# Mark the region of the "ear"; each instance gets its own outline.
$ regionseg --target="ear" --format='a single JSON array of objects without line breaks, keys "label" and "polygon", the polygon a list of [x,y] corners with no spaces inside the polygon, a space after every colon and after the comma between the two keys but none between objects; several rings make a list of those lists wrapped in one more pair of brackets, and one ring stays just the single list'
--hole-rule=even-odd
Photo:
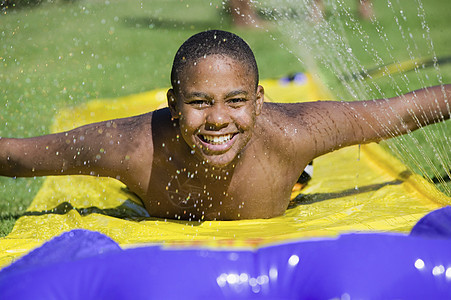
[{"label": "ear", "polygon": [[256,115],[260,115],[263,107],[264,99],[264,88],[260,85],[259,84],[257,88],[256,99]]},{"label": "ear", "polygon": [[177,107],[177,102],[174,90],[172,88],[168,90],[167,95],[168,107],[170,111],[172,119],[178,119],[179,117],[179,113]]}]

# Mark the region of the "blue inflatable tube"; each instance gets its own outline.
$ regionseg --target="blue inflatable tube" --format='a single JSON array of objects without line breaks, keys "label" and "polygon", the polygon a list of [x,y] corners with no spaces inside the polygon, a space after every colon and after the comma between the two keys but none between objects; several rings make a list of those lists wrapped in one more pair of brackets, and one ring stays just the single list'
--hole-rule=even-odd
[{"label": "blue inflatable tube", "polygon": [[[152,246],[123,250],[112,240],[101,234],[84,230],[75,230],[64,234],[50,241],[0,272],[0,299],[202,299],[297,299],[440,299],[451,298],[451,241],[446,234],[450,232],[451,219],[446,217],[439,222],[442,229],[431,238],[428,234],[431,222],[420,221],[409,236],[388,234],[349,234],[333,239],[302,241],[265,247],[252,251],[198,249],[166,249],[160,246]],[[451,211],[447,208],[435,213],[442,217]]]}]

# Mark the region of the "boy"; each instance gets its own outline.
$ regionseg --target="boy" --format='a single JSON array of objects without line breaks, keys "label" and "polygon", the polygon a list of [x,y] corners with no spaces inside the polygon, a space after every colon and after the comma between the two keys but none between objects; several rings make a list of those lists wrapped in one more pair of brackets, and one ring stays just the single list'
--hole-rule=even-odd
[{"label": "boy", "polygon": [[207,220],[224,220],[274,217],[283,214],[289,203],[291,190],[304,167],[316,157],[345,146],[375,141],[409,132],[422,126],[450,118],[447,99],[451,94],[451,86],[435,87],[386,100],[347,103],[330,101],[289,104],[264,103],[264,88],[258,84],[258,70],[252,51],[242,39],[231,33],[215,30],[195,34],[182,45],[175,56],[171,75],[172,87],[167,93],[168,107],[142,115],[87,125],[67,132],[26,139],[0,139],[0,176],[36,176],[86,174],[113,177],[124,183],[141,198],[150,215],[156,217]]}]

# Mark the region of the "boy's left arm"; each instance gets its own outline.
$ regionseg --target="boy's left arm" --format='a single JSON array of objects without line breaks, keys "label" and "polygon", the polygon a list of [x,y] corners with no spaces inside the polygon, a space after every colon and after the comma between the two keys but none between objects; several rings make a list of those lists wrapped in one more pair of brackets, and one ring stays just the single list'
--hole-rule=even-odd
[{"label": "boy's left arm", "polygon": [[426,88],[388,99],[348,102],[325,101],[304,103],[300,117],[308,129],[310,140],[314,141],[315,148],[313,156],[315,157],[346,146],[374,142],[408,133],[424,126],[446,120],[450,118],[451,84]]},{"label": "boy's left arm", "polygon": [[397,136],[411,132],[419,128],[435,123],[447,120],[450,116],[451,85],[444,85],[426,88],[388,99],[382,99],[371,101],[363,101],[350,103],[350,107],[357,112],[357,116],[361,117],[363,122],[374,132],[373,134],[367,133],[367,136],[362,137],[367,141],[376,141]]}]

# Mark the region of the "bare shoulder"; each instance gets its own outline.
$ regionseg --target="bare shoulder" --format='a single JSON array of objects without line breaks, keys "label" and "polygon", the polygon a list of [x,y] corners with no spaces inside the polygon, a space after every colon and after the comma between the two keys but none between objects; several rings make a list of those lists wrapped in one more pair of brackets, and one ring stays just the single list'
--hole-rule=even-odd
[{"label": "bare shoulder", "polygon": [[351,121],[355,119],[353,116],[352,109],[345,102],[327,101],[314,101],[316,102],[293,103],[266,103],[263,110],[260,123],[268,133],[276,139],[278,144],[284,147],[292,147],[295,155],[301,155],[313,158],[344,146],[350,141],[355,143],[355,139],[351,140],[350,135],[358,130]]},{"label": "bare shoulder", "polygon": [[153,112],[143,114],[119,119],[117,119],[106,121],[103,125],[109,128],[111,127],[116,128],[120,131],[126,133],[131,132],[138,133],[142,133],[144,134],[150,131],[151,127]]},{"label": "bare shoulder", "polygon": [[267,124],[271,124],[271,129],[278,131],[286,131],[290,129],[296,133],[307,134],[322,124],[329,123],[329,115],[340,110],[340,104],[333,101],[318,101],[314,102],[290,103],[265,103],[261,118],[266,121]]},{"label": "bare shoulder", "polygon": [[152,113],[143,114],[131,117],[110,120],[91,124],[81,127],[69,132],[69,134],[78,135],[79,138],[84,136],[84,146],[91,144],[104,146],[105,151],[107,148],[117,152],[123,152],[132,153],[141,148],[143,144],[148,144],[151,139],[151,133]]},{"label": "bare shoulder", "polygon": [[301,156],[307,159],[313,159],[314,152],[310,145],[312,137],[311,129],[314,122],[312,115],[319,115],[320,108],[311,103],[265,103],[262,112],[257,123],[259,130],[264,137],[265,143],[270,145],[277,152],[292,158]]},{"label": "bare shoulder", "polygon": [[111,177],[118,179],[127,185],[135,192],[142,193],[146,188],[150,177],[154,151],[152,136],[152,121],[155,112],[150,112],[145,114],[129,117],[105,121],[86,125],[58,135],[71,142],[68,144],[63,141],[57,143],[65,157],[67,168],[66,174],[86,174]]},{"label": "bare shoulder", "polygon": [[102,158],[96,162],[101,167],[107,169],[120,169],[119,164],[123,165],[121,166],[132,164],[141,160],[151,158],[152,146],[151,131],[152,113],[143,114],[131,117],[110,120],[87,125],[68,132],[70,136],[78,137],[78,140],[85,139],[80,142],[80,147],[88,148],[86,155],[90,156],[99,152]]},{"label": "bare shoulder", "polygon": [[109,148],[113,152],[110,161],[114,169],[118,167],[118,164],[126,168],[122,174],[124,176],[123,181],[132,186],[135,185],[142,186],[150,176],[153,154],[152,125],[153,111],[142,115],[108,121],[102,124],[102,128],[106,131],[104,137],[108,138],[103,143],[107,143],[105,149]]}]

